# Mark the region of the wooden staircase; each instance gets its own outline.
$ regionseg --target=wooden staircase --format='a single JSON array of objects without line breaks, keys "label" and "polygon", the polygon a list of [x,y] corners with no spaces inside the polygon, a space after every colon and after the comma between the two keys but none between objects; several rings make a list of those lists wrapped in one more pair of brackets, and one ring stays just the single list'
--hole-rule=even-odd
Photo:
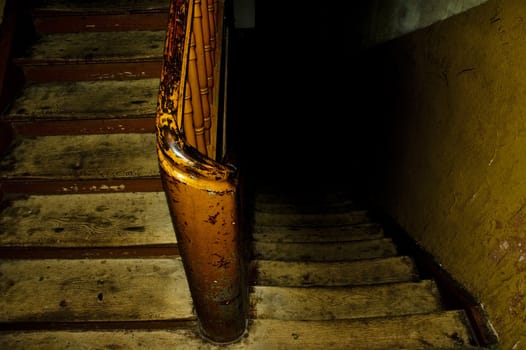
[{"label": "wooden staircase", "polygon": [[154,120],[169,1],[111,2],[100,0],[90,2],[36,1],[30,12],[36,35],[12,61],[23,77],[20,91],[2,113],[4,143],[8,144],[0,163],[2,197],[0,217],[0,349],[320,349],[463,349],[480,348],[464,310],[446,308],[434,279],[421,278],[412,257],[398,253],[398,247],[368,211],[352,202],[350,194],[336,188],[306,193],[267,185],[256,186],[247,207],[253,223],[249,243],[250,250],[248,330],[239,342],[225,346],[207,343],[198,334],[197,322],[159,174],[155,144]]}]

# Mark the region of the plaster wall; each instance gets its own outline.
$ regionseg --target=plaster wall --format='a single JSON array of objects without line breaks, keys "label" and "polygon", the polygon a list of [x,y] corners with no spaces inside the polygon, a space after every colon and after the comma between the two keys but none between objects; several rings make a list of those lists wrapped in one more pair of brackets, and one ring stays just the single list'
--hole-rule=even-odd
[{"label": "plaster wall", "polygon": [[500,338],[502,349],[526,350],[526,3],[522,0],[490,0],[485,4],[376,48],[361,68],[366,94],[374,97],[363,108],[370,120],[370,130],[374,135],[368,145],[371,151],[367,165],[372,172],[367,175],[374,187],[372,200],[391,216],[428,251],[461,283],[480,300]]}]

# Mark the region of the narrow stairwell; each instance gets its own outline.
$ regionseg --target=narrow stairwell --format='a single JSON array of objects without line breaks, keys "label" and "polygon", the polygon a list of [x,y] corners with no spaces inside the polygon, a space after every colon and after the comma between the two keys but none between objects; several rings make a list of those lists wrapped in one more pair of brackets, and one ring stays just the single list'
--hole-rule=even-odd
[{"label": "narrow stairwell", "polygon": [[66,2],[36,1],[30,15],[36,32],[12,61],[21,73],[21,89],[2,112],[3,135],[13,135],[0,161],[1,208],[0,217],[0,349],[323,349],[463,349],[480,348],[464,310],[445,308],[435,280],[421,277],[411,256],[400,254],[397,246],[365,207],[354,203],[351,193],[336,187],[305,193],[285,184],[256,186],[253,200],[248,200],[247,213],[254,219],[248,243],[250,249],[248,330],[239,342],[225,346],[206,343],[199,335],[197,322],[159,174],[155,143],[154,121],[169,1],[106,2]]},{"label": "narrow stairwell", "polygon": [[271,328],[267,339],[272,348],[299,348],[372,349],[433,349],[478,348],[477,341],[464,311],[446,309],[434,279],[422,279],[412,257],[400,254],[393,240],[384,233],[383,225],[372,218],[370,212],[351,200],[352,194],[331,185],[332,189],[312,189],[307,194],[302,187],[292,191],[293,184],[285,188],[280,185],[278,191],[266,189],[255,193],[254,212],[251,309],[251,317],[256,322],[268,321]]}]

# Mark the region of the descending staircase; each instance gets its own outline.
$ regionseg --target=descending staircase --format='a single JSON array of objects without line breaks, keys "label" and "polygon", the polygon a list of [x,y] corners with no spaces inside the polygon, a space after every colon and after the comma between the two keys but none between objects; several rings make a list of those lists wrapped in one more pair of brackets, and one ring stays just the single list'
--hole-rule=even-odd
[{"label": "descending staircase", "polygon": [[[31,11],[36,36],[12,61],[23,73],[23,88],[2,114],[2,121],[13,128],[13,137],[0,162],[2,209],[0,215],[0,349],[218,349],[224,346],[207,343],[197,335],[197,322],[160,179],[155,148],[154,118],[169,1],[157,1],[109,2],[101,0],[89,2],[37,1]],[[273,186],[262,178],[247,203],[253,222],[250,240],[250,305],[248,331],[239,342],[224,347],[230,349],[465,349],[480,348],[464,310],[446,308],[434,279],[422,278],[411,256],[404,255],[371,214],[351,200],[351,194],[338,187],[303,193],[292,186]]]}]

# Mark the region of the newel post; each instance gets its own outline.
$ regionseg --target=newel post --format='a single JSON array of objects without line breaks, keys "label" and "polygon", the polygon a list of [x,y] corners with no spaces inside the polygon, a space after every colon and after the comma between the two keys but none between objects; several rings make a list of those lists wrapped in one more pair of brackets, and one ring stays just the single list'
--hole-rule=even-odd
[{"label": "newel post", "polygon": [[[244,252],[242,245],[239,208],[238,175],[233,167],[222,164],[208,157],[205,148],[192,141],[201,134],[203,127],[203,105],[211,101],[200,94],[208,88],[202,88],[197,78],[208,73],[203,69],[195,69],[196,61],[200,56],[195,54],[192,39],[194,31],[202,35],[203,13],[220,20],[222,11],[215,10],[216,2],[199,0],[172,0],[165,44],[164,56],[158,100],[156,124],[157,132],[157,149],[161,176],[181,257],[192,297],[202,336],[211,342],[220,343],[234,342],[243,335],[246,325],[247,293],[244,271]],[[206,11],[200,11],[202,5]]]},{"label": "newel post", "polygon": [[[178,146],[172,143],[159,148],[159,155],[161,166],[161,175],[170,210],[180,252],[201,331],[204,338],[216,343],[227,343],[236,341],[243,335],[246,325],[246,294],[243,269],[243,255],[240,223],[238,216],[238,198],[237,181],[233,170],[208,166],[203,160],[193,161],[200,156],[191,149],[186,150],[184,145],[180,143],[181,149],[173,151]],[[166,155],[164,147],[176,154],[183,152],[191,152],[183,157],[186,164],[182,166]],[[170,136],[163,138],[170,140]]]}]

